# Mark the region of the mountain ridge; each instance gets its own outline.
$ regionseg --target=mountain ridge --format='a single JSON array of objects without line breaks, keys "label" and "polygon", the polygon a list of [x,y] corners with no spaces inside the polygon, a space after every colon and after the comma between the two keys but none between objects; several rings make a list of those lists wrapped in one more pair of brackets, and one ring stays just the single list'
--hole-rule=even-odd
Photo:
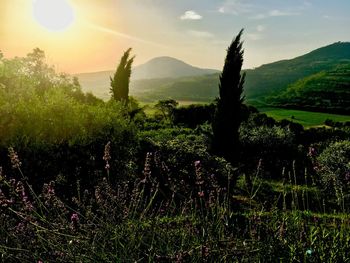
[{"label": "mountain ridge", "polygon": [[[275,96],[283,92],[292,84],[302,79],[322,71],[327,71],[337,66],[350,63],[350,42],[338,42],[319,48],[300,56],[290,59],[278,61],[262,65],[259,68],[243,70],[247,73],[245,87],[244,89],[246,97],[249,101],[263,101],[267,98]],[[175,77],[144,79],[136,80],[132,78],[130,89],[130,94],[141,100],[150,101],[151,99],[156,100],[168,98],[175,98],[179,100],[193,100],[197,99],[211,101],[218,95],[219,70],[215,73],[207,75]],[[109,75],[103,87],[104,91],[108,91],[109,85]],[[104,92],[104,99],[109,97],[108,92]],[[177,91],[181,91],[181,95],[177,93]]]}]

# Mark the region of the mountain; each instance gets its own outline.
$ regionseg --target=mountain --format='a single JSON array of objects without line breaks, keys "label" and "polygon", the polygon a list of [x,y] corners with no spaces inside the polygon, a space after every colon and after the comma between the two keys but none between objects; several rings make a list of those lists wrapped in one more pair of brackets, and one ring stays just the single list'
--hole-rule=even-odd
[{"label": "mountain", "polygon": [[135,80],[142,79],[165,78],[174,78],[190,76],[200,76],[208,74],[211,74],[219,72],[218,70],[210,69],[204,69],[192,66],[180,60],[170,57],[158,57],[151,60],[144,64],[135,67],[132,73],[132,79]]},{"label": "mountain", "polygon": [[[169,57],[157,57],[144,64],[135,67],[132,71],[130,90],[131,95],[135,95],[135,91],[139,94],[145,86],[147,91],[150,89],[146,88],[151,84],[152,88],[157,88],[162,89],[162,86],[175,82],[177,78],[181,78],[198,76],[198,77],[210,74],[218,73],[220,71],[213,69],[204,69],[192,66],[180,60]],[[96,96],[107,100],[110,96],[109,92],[110,82],[110,78],[114,73],[114,71],[103,71],[99,72],[85,73],[76,74],[84,91],[92,91]],[[192,84],[196,83],[196,81],[192,80]],[[201,83],[200,79],[197,84]],[[164,96],[168,97],[170,96],[166,95]]]}]

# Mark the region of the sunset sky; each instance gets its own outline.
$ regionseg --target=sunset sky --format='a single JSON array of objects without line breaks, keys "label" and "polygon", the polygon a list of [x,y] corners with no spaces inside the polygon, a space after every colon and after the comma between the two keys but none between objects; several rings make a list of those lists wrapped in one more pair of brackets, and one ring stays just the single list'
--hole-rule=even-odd
[{"label": "sunset sky", "polygon": [[295,57],[319,47],[339,41],[350,41],[350,0],[344,0],[230,0],[0,0],[0,49],[6,57],[24,56],[36,47],[43,49],[47,56],[47,62],[56,66],[58,70],[70,73],[87,72],[114,69],[124,51],[131,46],[136,57],[135,64],[141,64],[154,57],[167,55],[177,58],[196,66],[221,69],[227,46],[240,29],[244,27],[245,68],[252,68],[268,62]]}]

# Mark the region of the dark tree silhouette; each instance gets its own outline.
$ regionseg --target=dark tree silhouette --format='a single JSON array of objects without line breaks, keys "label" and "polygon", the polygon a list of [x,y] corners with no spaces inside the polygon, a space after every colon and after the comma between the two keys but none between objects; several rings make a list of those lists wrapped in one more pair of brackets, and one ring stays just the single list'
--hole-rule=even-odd
[{"label": "dark tree silhouette", "polygon": [[117,101],[121,101],[128,102],[129,86],[130,79],[131,73],[131,69],[134,58],[134,57],[129,58],[131,50],[133,49],[130,48],[126,51],[125,51],[121,59],[119,64],[113,77],[110,78],[111,88],[110,90],[112,95],[112,98],[116,100]]},{"label": "dark tree silhouette", "polygon": [[223,70],[220,76],[219,91],[219,97],[217,101],[216,109],[212,126],[214,135],[213,142],[213,148],[216,153],[232,163],[235,163],[239,145],[239,129],[242,119],[241,113],[242,109],[242,104],[244,100],[243,91],[243,83],[244,85],[245,74],[241,75],[241,70],[243,62],[243,56],[244,52],[242,48],[241,36],[244,30],[242,29],[228,48]]}]

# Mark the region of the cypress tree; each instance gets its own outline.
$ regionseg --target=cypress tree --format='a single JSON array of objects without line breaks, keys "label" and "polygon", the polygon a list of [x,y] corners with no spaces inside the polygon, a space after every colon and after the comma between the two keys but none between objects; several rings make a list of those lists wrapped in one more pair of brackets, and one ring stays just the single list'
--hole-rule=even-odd
[{"label": "cypress tree", "polygon": [[110,81],[111,89],[110,89],[112,96],[112,98],[116,100],[117,101],[121,101],[128,102],[129,86],[131,73],[131,69],[134,58],[134,57],[129,58],[131,50],[133,49],[130,48],[126,51],[125,51],[122,57],[114,75],[113,78],[111,76]]},{"label": "cypress tree", "polygon": [[243,87],[245,78],[245,74],[241,74],[241,70],[243,62],[243,56],[244,52],[242,48],[241,36],[244,30],[242,29],[228,48],[224,66],[220,76],[219,91],[219,97],[216,102],[216,109],[212,125],[214,137],[213,138],[213,148],[216,153],[232,163],[235,163],[238,151],[239,143],[239,129],[242,119],[241,115],[242,105],[244,100],[243,91]]}]

